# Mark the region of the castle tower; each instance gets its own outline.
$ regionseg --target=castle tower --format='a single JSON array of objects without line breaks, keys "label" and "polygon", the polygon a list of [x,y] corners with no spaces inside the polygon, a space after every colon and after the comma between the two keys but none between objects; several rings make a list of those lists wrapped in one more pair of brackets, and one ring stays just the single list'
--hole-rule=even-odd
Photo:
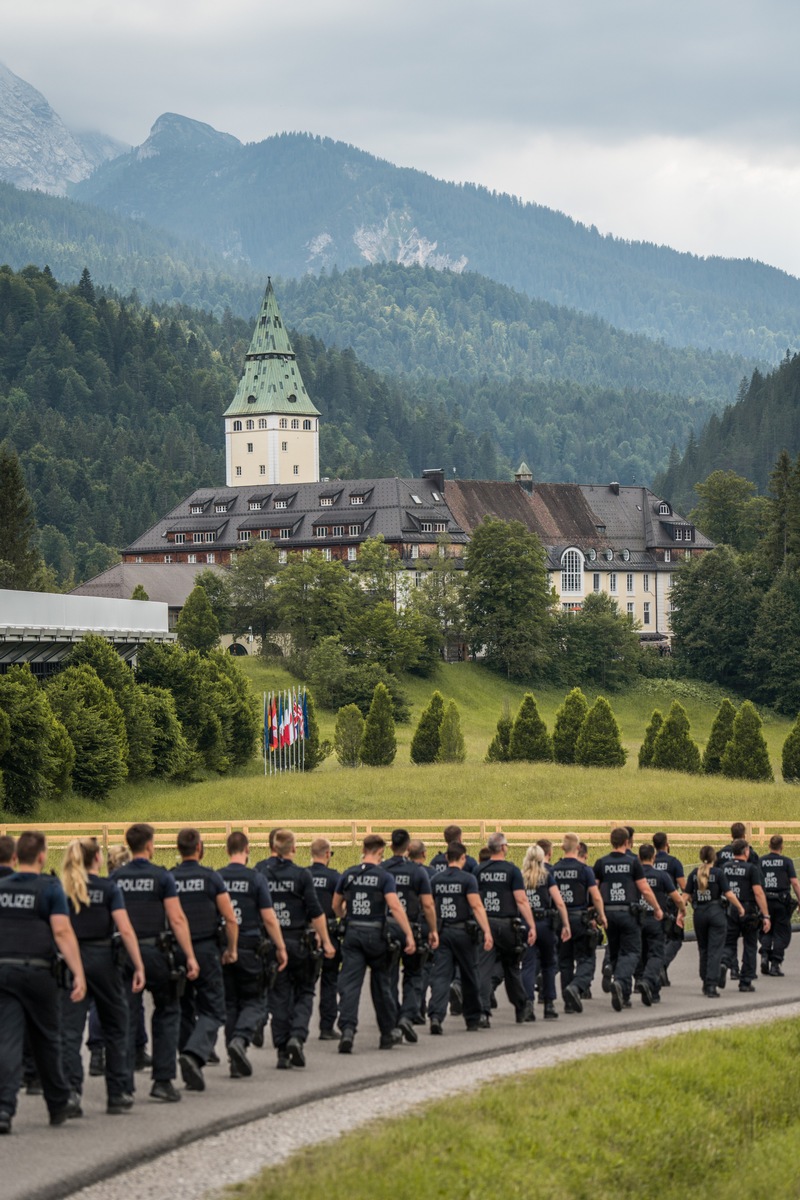
[{"label": "castle tower", "polygon": [[319,481],[319,413],[307,393],[269,280],[235,397],[224,414],[226,445],[226,481],[228,486],[278,485]]}]

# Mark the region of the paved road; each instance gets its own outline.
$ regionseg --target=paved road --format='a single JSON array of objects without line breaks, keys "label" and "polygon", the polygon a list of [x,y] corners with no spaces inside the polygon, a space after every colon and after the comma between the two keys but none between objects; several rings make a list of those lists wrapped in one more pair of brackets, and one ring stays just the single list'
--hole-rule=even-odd
[{"label": "paved road", "polygon": [[800,957],[795,944],[783,979],[759,979],[755,995],[740,994],[730,982],[720,1001],[709,1001],[700,994],[696,946],[687,943],[670,971],[674,986],[664,990],[660,1007],[647,1009],[635,996],[633,1008],[617,1015],[595,981],[595,997],[580,1016],[561,1015],[559,1020],[518,1026],[503,996],[489,1031],[467,1034],[461,1019],[447,1018],[443,1038],[432,1038],[421,1028],[419,1045],[399,1047],[389,1053],[377,1050],[378,1034],[369,1007],[362,1008],[362,1022],[352,1057],[339,1056],[335,1043],[321,1043],[312,1035],[307,1048],[308,1066],[303,1071],[276,1072],[272,1050],[252,1051],[255,1073],[250,1080],[229,1080],[225,1065],[208,1068],[206,1093],[184,1093],[181,1104],[160,1106],[148,1100],[148,1076],[137,1076],[140,1089],[135,1110],[124,1118],[106,1116],[103,1080],[87,1079],[84,1097],[85,1118],[51,1130],[42,1099],[22,1096],[12,1136],[0,1144],[0,1192],[5,1200],[53,1200],[187,1142],[310,1101],[374,1085],[377,1079],[403,1078],[429,1064],[440,1066],[528,1049],[543,1041],[549,1044],[600,1034],[700,1018],[795,1001],[800,997]]}]

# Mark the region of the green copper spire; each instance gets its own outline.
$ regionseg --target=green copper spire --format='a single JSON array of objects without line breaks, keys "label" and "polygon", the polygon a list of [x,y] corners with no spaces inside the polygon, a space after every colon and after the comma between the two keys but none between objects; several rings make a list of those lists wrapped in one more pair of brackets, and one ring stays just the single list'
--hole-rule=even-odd
[{"label": "green copper spire", "polygon": [[277,303],[270,278],[246,358],[244,370],[233,400],[224,415],[228,417],[273,414],[316,416],[320,414],[309,397],[296,364],[296,358]]}]

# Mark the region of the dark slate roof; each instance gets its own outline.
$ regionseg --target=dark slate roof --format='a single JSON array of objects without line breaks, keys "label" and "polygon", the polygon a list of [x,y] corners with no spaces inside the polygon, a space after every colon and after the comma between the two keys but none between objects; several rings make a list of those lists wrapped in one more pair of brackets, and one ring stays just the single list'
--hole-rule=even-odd
[{"label": "dark slate roof", "polygon": [[195,585],[197,575],[204,570],[222,570],[223,568],[202,564],[118,563],[72,590],[73,595],[102,596],[129,600],[137,584],[142,584],[150,600],[166,603],[169,607],[178,608],[182,607]]},{"label": "dark slate roof", "polygon": [[[167,540],[167,533],[220,530],[213,545],[214,550],[240,548],[239,531],[293,527],[292,537],[284,541],[281,548],[324,547],[327,539],[316,537],[314,525],[362,525],[362,537],[383,535],[387,542],[430,543],[436,534],[420,531],[419,520],[446,522],[448,534],[455,544],[464,544],[468,539],[458,520],[443,500],[434,480],[425,478],[405,480],[396,477],[379,479],[329,480],[266,490],[263,485],[235,489],[234,500],[225,514],[213,514],[214,503],[230,497],[230,488],[199,488],[125,549],[126,554],[172,552],[174,545]],[[202,516],[191,514],[191,505],[210,502]],[[250,500],[262,500],[266,495],[267,501],[260,510],[250,511]],[[350,504],[350,495],[364,497],[365,503]],[[290,501],[287,508],[275,508],[275,502],[282,499]],[[319,502],[324,498],[334,498],[334,503],[323,506]]]}]

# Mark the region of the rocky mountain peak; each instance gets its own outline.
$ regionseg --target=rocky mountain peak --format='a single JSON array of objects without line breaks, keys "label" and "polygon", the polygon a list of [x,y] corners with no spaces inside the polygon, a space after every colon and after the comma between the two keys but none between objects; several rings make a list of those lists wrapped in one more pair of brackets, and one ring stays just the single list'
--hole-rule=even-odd
[{"label": "rocky mountain peak", "polygon": [[206,152],[210,150],[241,148],[242,143],[232,135],[215,130],[211,125],[174,113],[164,113],[155,121],[146,140],[136,151],[136,157],[142,159],[153,157],[160,154],[173,154],[177,152]]}]

